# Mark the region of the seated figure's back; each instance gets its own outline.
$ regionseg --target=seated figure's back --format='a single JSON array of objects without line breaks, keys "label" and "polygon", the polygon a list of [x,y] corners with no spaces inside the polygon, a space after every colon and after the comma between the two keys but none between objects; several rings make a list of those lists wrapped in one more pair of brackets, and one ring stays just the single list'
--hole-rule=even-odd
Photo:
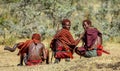
[{"label": "seated figure's back", "polygon": [[33,43],[29,46],[28,55],[28,60],[37,60],[41,59],[42,53],[43,55],[43,50],[42,52],[43,48],[43,44],[41,43],[36,43],[38,44]]}]

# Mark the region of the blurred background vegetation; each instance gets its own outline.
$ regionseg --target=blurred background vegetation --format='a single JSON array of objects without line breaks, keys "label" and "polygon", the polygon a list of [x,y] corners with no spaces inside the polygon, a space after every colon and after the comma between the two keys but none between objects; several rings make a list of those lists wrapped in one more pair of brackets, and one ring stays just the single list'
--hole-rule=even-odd
[{"label": "blurred background vegetation", "polygon": [[82,21],[86,19],[90,19],[95,27],[97,27],[103,34],[104,41],[107,41],[116,42],[120,43],[120,0],[0,0],[0,40],[0,44],[9,45],[13,45],[16,41],[17,40],[26,38],[30,38],[33,33],[37,32],[42,34],[42,40],[47,40],[52,38],[55,33],[59,25],[60,27],[61,25],[60,23],[62,19],[67,18],[71,20],[72,24],[71,30],[70,30],[73,36],[76,37],[76,35],[82,33],[83,31],[82,25]]}]

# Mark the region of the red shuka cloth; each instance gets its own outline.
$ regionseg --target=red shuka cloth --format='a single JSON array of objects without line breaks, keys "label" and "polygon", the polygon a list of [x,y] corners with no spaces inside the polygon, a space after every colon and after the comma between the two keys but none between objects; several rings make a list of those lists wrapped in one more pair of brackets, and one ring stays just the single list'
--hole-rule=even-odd
[{"label": "red shuka cloth", "polygon": [[67,45],[76,45],[76,43],[71,34],[69,31],[70,30],[65,29],[61,29],[54,37],[54,39],[57,39],[63,43],[65,43]]},{"label": "red shuka cloth", "polygon": [[[53,49],[55,47],[57,49],[58,52],[56,52],[55,58],[67,58],[70,57],[70,58],[73,58],[73,53],[70,50],[73,49],[77,45],[70,32],[69,32],[69,30],[66,29],[61,29],[60,31],[58,31],[58,33],[54,36],[54,39],[56,39],[57,41],[60,41],[57,43],[58,44],[57,46],[52,46]],[[61,46],[59,46],[59,42],[63,44]],[[62,50],[64,50],[64,52]],[[55,43],[56,44],[56,43]],[[60,52],[59,52],[60,51]]]},{"label": "red shuka cloth", "polygon": [[102,34],[95,28],[88,28],[85,32],[85,34],[83,40],[85,43],[85,45],[83,45],[87,48],[90,48],[95,42],[97,38],[97,36],[100,36],[102,39]]},{"label": "red shuka cloth", "polygon": [[43,60],[28,60],[26,64],[28,66],[37,65],[43,62],[41,61]]}]

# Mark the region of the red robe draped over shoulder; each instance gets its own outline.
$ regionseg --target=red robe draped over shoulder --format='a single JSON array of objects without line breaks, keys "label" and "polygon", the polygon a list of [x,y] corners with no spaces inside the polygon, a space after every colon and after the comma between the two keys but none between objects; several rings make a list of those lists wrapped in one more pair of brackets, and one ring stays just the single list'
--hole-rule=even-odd
[{"label": "red robe draped over shoulder", "polygon": [[[77,44],[73,38],[70,32],[68,31],[70,30],[64,29],[60,29],[62,30],[58,31],[54,37],[54,39],[56,39],[57,40],[55,44],[56,45],[52,47],[55,47],[57,52],[56,53],[55,58],[70,58],[68,57],[73,58],[73,56],[71,50],[72,49],[73,49]],[[63,53],[63,51],[64,51],[64,52]]]},{"label": "red robe draped over shoulder", "polygon": [[19,50],[20,48],[18,55],[23,55],[25,52],[26,54],[31,43],[35,43],[36,44],[40,42],[40,35],[36,33],[32,35],[32,39],[30,40],[25,41],[27,42],[21,42],[18,46]]},{"label": "red robe draped over shoulder", "polygon": [[71,45],[75,46],[77,45],[77,44],[73,38],[70,32],[68,32],[70,31],[66,29],[62,29],[55,35],[54,39],[56,39],[60,41],[66,45],[68,46],[66,47],[73,46]]},{"label": "red robe draped over shoulder", "polygon": [[[84,39],[83,40],[85,43],[85,47],[87,48],[91,48],[94,44],[97,38],[97,36],[101,37],[102,39],[102,34],[95,28],[88,28],[85,32]],[[101,41],[102,41],[102,40],[101,39]]]}]

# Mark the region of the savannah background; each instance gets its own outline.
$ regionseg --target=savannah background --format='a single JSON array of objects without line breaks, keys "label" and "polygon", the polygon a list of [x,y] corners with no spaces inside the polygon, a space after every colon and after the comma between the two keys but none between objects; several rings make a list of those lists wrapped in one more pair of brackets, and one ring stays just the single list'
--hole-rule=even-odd
[{"label": "savannah background", "polygon": [[[0,0],[0,71],[120,71],[120,52],[119,54],[120,48],[120,0]],[[49,50],[49,44],[54,34],[56,33],[57,29],[61,29],[61,25],[60,23],[63,18],[67,18],[71,20],[72,25],[70,30],[75,39],[76,38],[78,34],[82,33],[83,31],[82,25],[82,21],[86,19],[90,19],[95,27],[97,27],[103,34],[103,43],[104,49],[110,52],[110,55],[104,54],[100,57],[86,58],[82,57],[81,60],[78,55],[74,54],[74,59],[71,60],[71,62],[66,62],[63,60],[58,64],[53,64],[53,62],[48,65],[44,64],[36,66],[31,66],[29,67],[25,66],[19,67],[15,66],[19,63],[19,56],[17,56],[17,54],[18,50],[12,53],[8,52],[9,51],[4,51],[4,46],[7,45],[12,47],[15,43],[22,41],[25,41],[26,39],[30,39],[32,34],[37,32],[41,34],[42,36],[42,43],[44,43],[47,49],[48,48]],[[82,44],[80,43],[78,46]]]}]

